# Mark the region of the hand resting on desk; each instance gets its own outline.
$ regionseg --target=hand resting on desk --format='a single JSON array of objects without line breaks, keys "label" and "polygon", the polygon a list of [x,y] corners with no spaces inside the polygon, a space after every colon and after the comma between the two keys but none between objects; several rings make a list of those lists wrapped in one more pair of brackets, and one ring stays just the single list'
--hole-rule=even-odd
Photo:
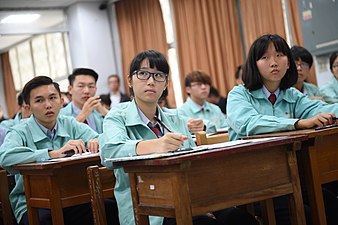
[{"label": "hand resting on desk", "polygon": [[184,141],[188,139],[188,136],[180,134],[174,133],[168,133],[161,137],[161,138],[149,140],[140,141],[137,145],[136,148],[136,152],[138,155],[142,155],[156,153],[160,153],[165,152],[174,151],[181,147],[182,144],[183,146]]},{"label": "hand resting on desk", "polygon": [[[48,153],[51,158],[61,158],[75,154],[83,153],[87,152],[87,150],[84,142],[82,141],[84,140],[69,140],[63,147],[57,150],[52,150]],[[98,152],[98,141],[97,139],[93,139],[89,141],[88,142],[88,151],[92,153],[94,153]]]},{"label": "hand resting on desk", "polygon": [[336,123],[338,122],[336,119],[335,114],[331,113],[321,113],[311,118],[306,119],[302,119],[298,120],[295,124],[295,128],[298,129],[308,129],[316,127],[320,127]]}]

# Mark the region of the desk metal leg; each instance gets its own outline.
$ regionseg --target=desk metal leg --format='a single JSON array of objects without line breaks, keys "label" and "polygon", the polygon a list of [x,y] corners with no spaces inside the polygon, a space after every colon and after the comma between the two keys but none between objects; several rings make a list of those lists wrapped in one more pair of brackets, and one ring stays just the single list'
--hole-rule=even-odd
[{"label": "desk metal leg", "polygon": [[[192,225],[192,213],[191,206],[190,208],[191,203],[188,185],[188,180],[187,182],[185,174],[186,173],[182,172],[181,173],[177,173],[177,174],[173,183],[173,194],[174,198],[175,210],[176,221],[177,225]],[[184,184],[180,186],[179,184]]]}]

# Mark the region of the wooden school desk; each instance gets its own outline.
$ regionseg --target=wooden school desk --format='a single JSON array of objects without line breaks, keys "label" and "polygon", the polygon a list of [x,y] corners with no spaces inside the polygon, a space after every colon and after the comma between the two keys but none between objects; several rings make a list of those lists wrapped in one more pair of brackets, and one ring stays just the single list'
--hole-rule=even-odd
[{"label": "wooden school desk", "polygon": [[114,166],[122,166],[129,176],[136,225],[142,225],[149,224],[148,215],[153,215],[176,218],[178,225],[192,225],[192,216],[244,204],[251,203],[284,195],[289,195],[290,200],[292,224],[305,225],[305,219],[295,154],[295,150],[299,149],[302,141],[306,139],[304,135],[278,139],[257,143],[249,143],[235,146],[203,151],[165,158],[130,161],[114,162]]},{"label": "wooden school desk", "polygon": [[100,158],[96,153],[95,155],[82,158],[75,157],[66,161],[51,162],[47,161],[39,163],[20,164],[12,167],[23,174],[28,213],[29,225],[39,225],[38,208],[47,208],[51,209],[53,224],[60,225],[64,225],[63,208],[90,202],[90,195],[88,185],[87,173],[86,170],[88,166],[95,165],[100,165]]},{"label": "wooden school desk", "polygon": [[300,135],[304,134],[308,136],[308,140],[304,141],[300,153],[300,158],[301,162],[298,163],[302,165],[300,169],[301,174],[304,174],[304,180],[308,191],[308,195],[312,218],[314,225],[326,225],[326,217],[321,185],[327,183],[338,180],[338,127],[315,131],[314,129],[301,130],[286,132],[275,133],[252,136],[255,137],[264,137],[292,135]]}]

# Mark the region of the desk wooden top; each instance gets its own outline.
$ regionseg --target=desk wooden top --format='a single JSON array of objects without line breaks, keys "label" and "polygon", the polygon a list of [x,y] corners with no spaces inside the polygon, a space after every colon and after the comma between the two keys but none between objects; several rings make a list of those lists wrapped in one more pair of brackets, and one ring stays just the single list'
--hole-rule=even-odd
[{"label": "desk wooden top", "polygon": [[[230,155],[235,154],[246,152],[257,151],[257,150],[269,148],[288,144],[292,144],[296,142],[300,143],[300,142],[308,139],[306,135],[296,135],[290,136],[281,137],[277,139],[272,139],[260,142],[256,142],[248,143],[237,145],[221,148],[202,151],[185,154],[174,156],[162,158],[148,159],[132,161],[128,161],[114,162],[114,165],[118,167],[121,166],[142,166],[140,165],[148,166],[169,165],[178,164],[190,160],[197,160],[210,158],[217,157],[222,157]],[[299,150],[301,145],[296,146],[291,149],[298,148],[294,150]]]},{"label": "desk wooden top", "polygon": [[100,157],[97,153],[92,155],[88,155],[85,157],[67,157],[67,159],[60,161],[48,161],[29,163],[20,164],[13,166],[13,169],[20,171],[29,170],[42,170],[55,168],[69,166],[77,164],[87,163],[90,162],[94,162],[96,161],[100,163],[101,162]]},{"label": "desk wooden top", "polygon": [[338,127],[331,127],[333,128],[329,128],[321,130],[310,129],[298,130],[281,132],[271,133],[262,134],[258,135],[248,136],[243,138],[243,139],[262,138],[269,137],[286,136],[305,135],[309,138],[313,138],[317,136],[321,136],[334,134],[338,133]]}]

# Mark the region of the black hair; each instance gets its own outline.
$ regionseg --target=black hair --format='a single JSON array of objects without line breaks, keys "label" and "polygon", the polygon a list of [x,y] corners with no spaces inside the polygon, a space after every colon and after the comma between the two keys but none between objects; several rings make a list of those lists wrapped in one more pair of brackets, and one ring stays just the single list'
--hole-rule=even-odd
[{"label": "black hair", "polygon": [[30,94],[32,90],[41,86],[53,84],[59,94],[60,98],[61,96],[61,92],[58,83],[54,82],[53,81],[50,77],[44,76],[37,76],[26,83],[22,91],[22,93],[23,99],[26,104],[30,105]]},{"label": "black hair", "polygon": [[18,104],[21,108],[22,107],[24,102],[23,96],[22,93],[22,91],[18,96],[17,98]]},{"label": "black hair", "polygon": [[209,75],[204,72],[200,71],[193,71],[189,73],[188,73],[185,78],[185,87],[190,87],[192,82],[199,82],[203,84],[207,84],[211,86],[211,80]]},{"label": "black hair", "polygon": [[[145,60],[147,60],[149,64],[150,68],[156,68],[157,70],[166,74],[169,76],[170,67],[165,57],[161,52],[154,50],[146,50],[137,54],[132,61],[130,65],[129,74],[129,78],[130,80],[136,70],[140,69],[141,63]],[[133,96],[133,91],[131,86],[130,91],[131,96]],[[163,92],[160,98],[162,97],[164,93]]]},{"label": "black hair", "polygon": [[111,103],[111,100],[109,95],[105,94],[101,94],[100,97],[101,101],[110,107]]},{"label": "black hair", "polygon": [[107,80],[109,81],[110,79],[114,77],[115,78],[117,78],[117,80],[120,84],[120,79],[118,75],[116,74],[111,74],[113,75],[109,75]]},{"label": "black hair", "polygon": [[98,78],[99,75],[93,70],[88,68],[77,68],[73,70],[72,75],[71,73],[68,77],[69,85],[73,85],[74,79],[75,81],[76,76],[83,75],[87,75],[93,77],[95,79],[95,83],[97,82]]},{"label": "black hair", "polygon": [[239,65],[239,67],[238,65],[235,73],[235,77],[236,79],[240,79],[241,77],[241,73],[243,65]]},{"label": "black hair", "polygon": [[214,86],[211,86],[210,88],[209,97],[213,96],[218,97],[220,96],[218,91],[217,90]]},{"label": "black hair", "polygon": [[306,49],[300,46],[296,46],[296,45],[291,48],[291,52],[294,60],[298,60],[300,59],[304,62],[308,63],[309,65],[309,67],[310,69],[313,63],[313,58],[311,53]]},{"label": "black hair", "polygon": [[338,56],[338,51],[334,52],[333,52],[330,57],[329,62],[330,60],[330,69],[332,73],[333,67],[334,62]]},{"label": "black hair", "polygon": [[291,51],[287,43],[283,38],[276,34],[267,34],[260,37],[254,41],[250,48],[249,52],[248,57],[244,65],[243,70],[242,78],[246,88],[251,91],[256,90],[262,88],[263,84],[262,78],[259,71],[257,66],[257,62],[265,53],[268,48],[270,43],[272,42],[277,52],[280,52],[287,56],[289,64],[289,67],[281,81],[279,89],[284,90],[293,86],[297,82],[298,76],[297,69],[292,56]]}]

